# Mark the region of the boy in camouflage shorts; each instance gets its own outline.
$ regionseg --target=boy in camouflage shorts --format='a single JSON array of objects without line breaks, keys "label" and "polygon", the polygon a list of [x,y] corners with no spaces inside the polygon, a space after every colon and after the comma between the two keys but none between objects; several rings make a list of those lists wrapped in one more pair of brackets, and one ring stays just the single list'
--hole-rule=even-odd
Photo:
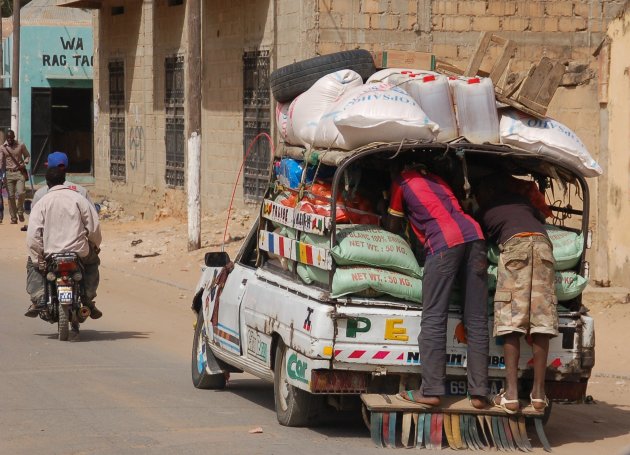
[{"label": "boy in camouflage shorts", "polygon": [[540,412],[548,406],[544,388],[550,337],[558,336],[558,319],[556,306],[554,261],[552,247],[543,225],[544,217],[525,197],[510,191],[510,179],[499,175],[495,175],[479,183],[477,198],[480,208],[478,217],[489,239],[497,243],[501,252],[499,259],[497,285],[494,301],[494,336],[503,336],[506,371],[506,388],[493,399],[494,405],[511,414],[517,412],[520,407],[518,399],[518,361],[520,357],[520,339],[523,334],[530,335],[533,342],[534,381],[530,396],[531,406]]}]

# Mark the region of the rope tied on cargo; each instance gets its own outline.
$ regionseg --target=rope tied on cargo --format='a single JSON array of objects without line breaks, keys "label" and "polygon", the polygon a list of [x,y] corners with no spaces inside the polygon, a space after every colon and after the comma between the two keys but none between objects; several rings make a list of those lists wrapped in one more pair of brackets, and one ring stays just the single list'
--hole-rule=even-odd
[{"label": "rope tied on cargo", "polygon": [[466,160],[465,156],[465,152],[462,150],[456,150],[456,156],[461,160],[462,164],[462,168],[464,181],[463,188],[465,192],[465,199],[470,199],[471,195],[471,186],[468,177],[468,172]]}]

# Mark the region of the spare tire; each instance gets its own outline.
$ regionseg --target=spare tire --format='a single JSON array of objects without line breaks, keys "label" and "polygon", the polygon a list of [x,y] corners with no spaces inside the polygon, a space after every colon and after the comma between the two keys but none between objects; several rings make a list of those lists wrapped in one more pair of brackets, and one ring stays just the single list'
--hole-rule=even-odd
[{"label": "spare tire", "polygon": [[350,69],[358,73],[365,82],[376,70],[373,58],[369,51],[361,49],[344,51],[320,56],[298,62],[279,68],[270,74],[270,87],[276,100],[283,103],[291,100],[307,90],[318,80],[322,77],[339,70]]}]

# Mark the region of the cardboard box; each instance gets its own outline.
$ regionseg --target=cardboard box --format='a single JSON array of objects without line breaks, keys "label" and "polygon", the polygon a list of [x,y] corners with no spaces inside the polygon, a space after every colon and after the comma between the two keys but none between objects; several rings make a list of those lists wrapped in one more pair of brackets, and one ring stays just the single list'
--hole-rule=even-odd
[{"label": "cardboard box", "polygon": [[376,68],[403,68],[423,70],[434,70],[436,61],[435,56],[429,53],[412,51],[386,50],[384,51],[373,52],[374,59]]}]

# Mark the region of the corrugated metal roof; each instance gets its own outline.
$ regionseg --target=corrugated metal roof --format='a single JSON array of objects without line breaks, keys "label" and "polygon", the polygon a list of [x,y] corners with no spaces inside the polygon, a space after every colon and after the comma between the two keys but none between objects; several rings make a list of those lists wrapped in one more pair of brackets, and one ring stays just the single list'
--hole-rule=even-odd
[{"label": "corrugated metal roof", "polygon": [[21,9],[20,14],[20,21],[21,25],[61,25],[84,26],[92,26],[92,11],[87,9],[67,8],[57,6],[57,0],[33,0]]}]

